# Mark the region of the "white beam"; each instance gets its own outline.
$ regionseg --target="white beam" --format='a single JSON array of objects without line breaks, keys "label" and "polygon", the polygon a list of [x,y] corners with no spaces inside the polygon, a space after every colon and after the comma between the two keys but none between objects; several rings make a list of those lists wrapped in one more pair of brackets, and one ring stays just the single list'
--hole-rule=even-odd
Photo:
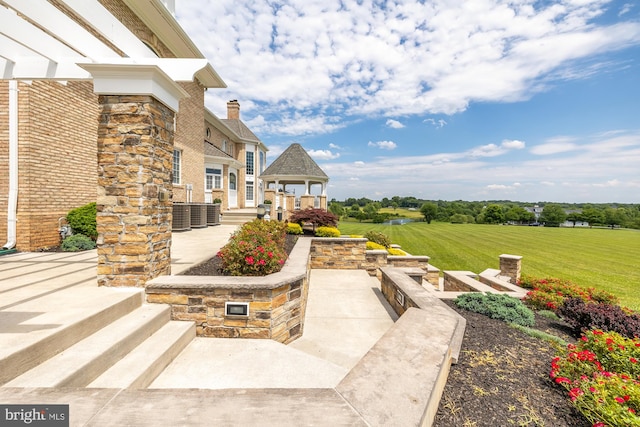
[{"label": "white beam", "polygon": [[[3,7],[0,7],[0,22],[2,22],[0,29],[0,33],[20,44],[27,47],[40,55],[52,60],[61,57],[81,57],[80,54],[28,22],[13,12]],[[5,47],[1,46],[3,52]]]},{"label": "white beam", "polygon": [[208,65],[207,60],[202,58],[159,58],[105,58],[97,60],[97,63],[117,65],[153,65],[157,66],[174,81],[192,82],[197,73]]},{"label": "white beam", "polygon": [[65,4],[72,9],[95,29],[99,33],[129,57],[137,57],[152,58],[157,56],[154,52],[141,41],[123,24],[96,0],[60,0]]},{"label": "white beam", "polygon": [[83,56],[89,57],[93,56],[108,57],[119,56],[118,54],[91,34],[84,28],[51,4],[45,1],[23,0],[3,0],[1,1],[39,25],[56,38],[70,46]]}]

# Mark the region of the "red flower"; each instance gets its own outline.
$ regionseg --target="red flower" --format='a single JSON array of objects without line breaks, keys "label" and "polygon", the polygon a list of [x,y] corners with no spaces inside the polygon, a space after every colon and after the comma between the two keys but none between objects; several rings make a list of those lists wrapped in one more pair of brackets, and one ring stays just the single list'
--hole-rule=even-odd
[{"label": "red flower", "polygon": [[565,377],[557,377],[555,380],[555,382],[559,384],[564,383],[572,383],[570,382],[572,381]]},{"label": "red flower", "polygon": [[581,338],[582,341],[587,342],[588,342],[588,338],[587,337],[583,335]]},{"label": "red flower", "polygon": [[632,357],[630,359],[631,364],[632,363],[636,363],[638,362],[637,359],[636,359]]},{"label": "red flower", "polygon": [[254,258],[251,256],[247,256],[245,259],[245,260],[249,265],[253,265],[254,263]]},{"label": "red flower", "polygon": [[606,427],[606,425],[602,422],[598,422],[592,425],[594,426],[591,427]]},{"label": "red flower", "polygon": [[603,335],[603,332],[600,330],[593,330],[593,334],[596,335]]}]

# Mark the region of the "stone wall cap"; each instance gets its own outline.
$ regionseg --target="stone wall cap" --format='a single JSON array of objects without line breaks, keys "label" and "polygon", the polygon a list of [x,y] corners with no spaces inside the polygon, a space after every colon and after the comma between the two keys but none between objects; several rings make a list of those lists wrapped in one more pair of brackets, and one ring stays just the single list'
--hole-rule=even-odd
[{"label": "stone wall cap", "polygon": [[523,258],[522,256],[506,254],[502,254],[498,256],[501,258],[505,258],[510,259],[519,260]]}]

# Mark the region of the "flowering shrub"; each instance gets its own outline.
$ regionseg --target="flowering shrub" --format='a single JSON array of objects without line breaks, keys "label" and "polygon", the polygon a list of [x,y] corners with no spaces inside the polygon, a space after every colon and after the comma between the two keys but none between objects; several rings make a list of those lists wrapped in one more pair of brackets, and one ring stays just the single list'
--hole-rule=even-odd
[{"label": "flowering shrub", "polygon": [[528,276],[523,276],[520,280],[519,285],[524,288],[533,289],[526,296],[524,300],[527,305],[535,309],[539,309],[558,310],[566,298],[579,298],[586,302],[601,302],[611,304],[617,304],[618,300],[616,296],[610,293],[592,288],[584,288],[575,284],[570,281],[556,278],[535,278]]},{"label": "flowering shrub", "polygon": [[466,293],[457,297],[454,301],[458,306],[467,310],[483,314],[491,318],[505,321],[509,323],[514,323],[523,326],[534,326],[535,320],[533,312],[529,309],[518,299],[504,294],[482,293]]},{"label": "flowering shrub", "polygon": [[299,235],[303,234],[303,230],[300,224],[294,223],[287,223],[287,234],[298,235]]},{"label": "flowering shrub", "polygon": [[286,226],[282,222],[272,221],[263,221],[257,219],[244,225],[230,237],[229,242],[216,254],[222,261],[224,270],[230,274],[236,276],[244,275],[249,276],[262,276],[279,271],[285,263],[287,256],[285,249]]},{"label": "flowering shrub", "polygon": [[600,330],[593,330],[584,334],[577,344],[569,344],[566,350],[552,360],[550,376],[557,383],[566,388],[573,404],[595,426],[640,426],[640,418],[637,413],[640,409],[640,384],[638,380],[640,372],[640,339],[625,338],[614,332],[604,332]]},{"label": "flowering shrub", "polygon": [[369,250],[386,250],[386,248],[384,246],[377,243],[371,241],[367,241],[366,244],[366,249]]},{"label": "flowering shrub", "polygon": [[635,336],[640,336],[640,315],[626,310],[619,306],[603,303],[593,304],[587,304],[582,300],[578,298],[570,298],[565,300],[559,311],[560,314],[569,325],[574,328],[576,333],[591,329],[600,329],[604,331],[615,331],[627,337],[631,338]]},{"label": "flowering shrub", "polygon": [[391,241],[389,237],[383,233],[374,231],[367,231],[369,232],[365,233],[364,238],[365,238],[372,242],[376,243],[385,247],[386,248],[390,247],[391,243]]},{"label": "flowering shrub", "polygon": [[394,248],[388,248],[387,250],[389,254],[390,255],[403,256],[407,255],[407,253],[400,249]]},{"label": "flowering shrub", "polygon": [[315,232],[316,237],[340,237],[341,233],[340,232],[337,228],[333,227],[329,227],[321,226],[323,227],[318,227]]}]

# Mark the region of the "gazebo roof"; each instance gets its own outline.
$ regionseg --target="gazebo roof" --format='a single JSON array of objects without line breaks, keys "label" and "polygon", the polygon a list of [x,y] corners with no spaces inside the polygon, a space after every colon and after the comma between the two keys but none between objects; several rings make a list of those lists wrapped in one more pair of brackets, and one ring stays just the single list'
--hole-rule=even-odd
[{"label": "gazebo roof", "polygon": [[289,177],[306,177],[319,179],[328,181],[329,177],[324,172],[310,156],[300,144],[295,143],[291,145],[277,158],[265,170],[260,176],[261,178],[272,177],[286,180]]}]

